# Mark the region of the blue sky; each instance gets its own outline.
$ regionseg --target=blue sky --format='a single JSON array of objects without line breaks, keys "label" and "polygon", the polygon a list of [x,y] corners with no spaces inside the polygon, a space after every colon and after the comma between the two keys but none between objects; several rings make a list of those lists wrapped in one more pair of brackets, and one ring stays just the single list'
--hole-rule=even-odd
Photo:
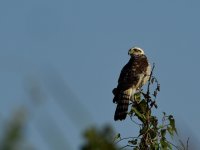
[{"label": "blue sky", "polygon": [[[158,98],[159,112],[164,111],[168,113],[172,113],[180,124],[188,127],[190,131],[195,133],[197,138],[200,139],[199,130],[200,123],[199,116],[199,86],[200,82],[199,78],[200,74],[199,63],[200,48],[199,44],[200,28],[200,21],[199,17],[200,11],[200,2],[195,0],[191,1],[182,0],[170,1],[143,1],[129,0],[125,1],[113,0],[109,1],[103,0],[99,1],[89,0],[82,1],[78,0],[20,0],[16,1],[12,0],[0,0],[0,94],[1,98],[0,103],[0,113],[3,118],[8,118],[22,105],[28,108],[31,116],[28,122],[26,133],[28,143],[35,145],[36,149],[41,150],[49,149],[43,138],[40,136],[40,131],[37,127],[37,122],[48,116],[53,118],[62,134],[70,144],[73,149],[77,149],[77,143],[80,143],[80,130],[91,123],[100,126],[107,122],[113,125],[118,132],[125,136],[130,135],[130,130],[137,131],[133,124],[132,126],[129,120],[122,122],[113,122],[113,115],[116,107],[112,102],[113,96],[111,92],[113,88],[117,85],[117,80],[122,67],[127,62],[129,58],[127,54],[128,49],[133,46],[139,46],[144,49],[151,63],[156,62],[156,68],[155,74],[160,82],[161,86],[161,91]],[[31,98],[28,93],[30,86],[35,86],[44,90],[41,94],[44,101],[41,105],[34,106],[27,100]],[[62,103],[58,104],[56,99],[60,99]],[[69,93],[74,93],[69,97]],[[78,117],[80,113],[82,116]]]}]

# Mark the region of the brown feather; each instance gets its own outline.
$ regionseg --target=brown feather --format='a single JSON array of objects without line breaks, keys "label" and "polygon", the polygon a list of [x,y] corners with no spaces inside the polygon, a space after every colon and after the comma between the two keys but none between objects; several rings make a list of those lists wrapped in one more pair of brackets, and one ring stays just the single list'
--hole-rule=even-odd
[{"label": "brown feather", "polygon": [[140,84],[138,84],[140,80],[140,76],[141,74],[145,74],[148,66],[149,65],[147,59],[148,58],[144,55],[139,55],[141,56],[132,56],[129,61],[123,68],[121,72],[118,80],[118,84],[117,88],[114,88],[113,91],[114,96],[113,100],[114,104],[115,102],[117,103],[117,107],[115,113],[114,120],[123,120],[126,118],[129,104],[132,94],[132,89],[135,85],[135,89],[139,88]]}]

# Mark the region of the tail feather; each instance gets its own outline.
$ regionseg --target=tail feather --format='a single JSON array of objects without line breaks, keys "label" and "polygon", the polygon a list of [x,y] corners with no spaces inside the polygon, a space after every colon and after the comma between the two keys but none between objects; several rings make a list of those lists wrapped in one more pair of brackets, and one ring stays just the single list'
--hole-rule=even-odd
[{"label": "tail feather", "polygon": [[124,105],[122,106],[118,104],[115,112],[114,119],[115,121],[120,120],[124,120],[126,118],[128,109],[128,105]]},{"label": "tail feather", "polygon": [[112,100],[116,102],[117,102],[117,107],[115,112],[114,119],[115,121],[120,120],[124,120],[126,118],[128,110],[129,102],[131,97],[132,91],[132,89],[127,89],[129,90],[122,91],[115,95],[114,99]]}]

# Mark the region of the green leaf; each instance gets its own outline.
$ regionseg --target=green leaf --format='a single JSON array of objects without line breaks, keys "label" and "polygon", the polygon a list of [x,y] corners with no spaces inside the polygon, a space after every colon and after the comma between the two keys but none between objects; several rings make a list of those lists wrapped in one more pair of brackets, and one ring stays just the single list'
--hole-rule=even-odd
[{"label": "green leaf", "polygon": [[134,96],[134,100],[139,103],[141,100],[141,93],[139,92],[137,93],[135,93]]},{"label": "green leaf", "polygon": [[153,96],[156,97],[157,95],[157,91],[154,91]]},{"label": "green leaf", "polygon": [[135,114],[141,121],[145,121],[146,119],[146,117],[142,114],[134,107],[132,107],[133,112],[135,112]]},{"label": "green leaf", "polygon": [[177,135],[177,131],[175,125],[175,121],[172,115],[171,115],[168,117],[170,124],[171,127],[173,132],[176,132]]},{"label": "green leaf", "polygon": [[152,116],[151,119],[151,123],[155,129],[156,128],[157,128],[158,123],[158,119],[154,116]]},{"label": "green leaf", "polygon": [[165,139],[162,138],[160,141],[162,150],[167,150],[169,144],[167,143]]},{"label": "green leaf", "polygon": [[151,139],[154,140],[157,136],[157,130],[152,129],[149,131]]},{"label": "green leaf", "polygon": [[159,125],[158,128],[158,129],[162,129],[164,126],[163,125]]},{"label": "green leaf", "polygon": [[163,116],[166,116],[166,114],[167,113],[163,112]]},{"label": "green leaf", "polygon": [[148,128],[149,127],[145,126],[141,129],[140,130],[140,135],[138,136],[145,134],[147,132]]},{"label": "green leaf", "polygon": [[136,145],[137,143],[137,139],[132,140],[128,141],[129,144]]},{"label": "green leaf", "polygon": [[150,106],[153,107],[153,105],[156,109],[157,107],[157,105],[155,100],[151,101],[151,102]]},{"label": "green leaf", "polygon": [[174,135],[173,129],[172,128],[168,126],[167,129],[167,130],[170,135],[172,139]]},{"label": "green leaf", "polygon": [[153,143],[150,148],[152,150],[159,150],[159,144],[157,143]]},{"label": "green leaf", "polygon": [[137,146],[136,148],[135,146],[133,150],[139,150],[139,147]]},{"label": "green leaf", "polygon": [[142,100],[138,105],[138,107],[141,113],[145,113],[147,109],[147,102],[144,100]]},{"label": "green leaf", "polygon": [[168,144],[168,148],[171,150],[172,150],[172,146],[169,142]]},{"label": "green leaf", "polygon": [[121,137],[120,133],[119,132],[116,136],[115,134],[114,141],[115,141],[122,138]]},{"label": "green leaf", "polygon": [[166,129],[161,129],[161,134],[162,138],[165,138],[166,133]]},{"label": "green leaf", "polygon": [[151,150],[159,150],[160,147],[157,141],[156,141],[152,143],[151,142],[150,149]]}]

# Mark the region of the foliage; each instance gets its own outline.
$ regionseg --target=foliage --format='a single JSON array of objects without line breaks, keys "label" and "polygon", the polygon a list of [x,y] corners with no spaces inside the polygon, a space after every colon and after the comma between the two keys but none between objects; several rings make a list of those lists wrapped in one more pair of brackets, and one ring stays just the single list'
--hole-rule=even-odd
[{"label": "foliage", "polygon": [[[171,115],[166,115],[165,111],[163,114],[162,122],[163,123],[159,124],[158,118],[152,114],[153,108],[157,108],[156,99],[157,95],[160,90],[160,84],[159,84],[157,79],[153,76],[153,72],[155,65],[153,65],[153,66],[148,83],[146,92],[143,92],[142,88],[138,93],[135,94],[131,104],[131,109],[129,113],[128,113],[132,121],[134,122],[140,127],[139,134],[140,135],[128,138],[123,138],[119,137],[118,139],[119,139],[117,143],[123,140],[128,140],[128,144],[121,148],[131,147],[135,150],[171,150],[173,146],[174,148],[178,149],[178,147],[170,142],[167,138],[167,135],[170,135],[172,139],[175,133],[177,134],[177,131],[175,125],[175,120],[173,116]],[[155,91],[154,89],[152,93],[149,86],[155,86]],[[141,124],[139,124],[134,121],[135,118],[139,120]]]},{"label": "foliage", "polygon": [[84,144],[81,148],[81,150],[116,150],[117,148],[117,147],[113,142],[114,133],[111,127],[107,125],[108,126],[105,126],[101,129],[100,130],[94,127],[89,129],[85,131],[84,136],[86,140]]},{"label": "foliage", "polygon": [[19,143],[20,143],[20,139],[21,141],[23,137],[22,133],[23,135],[23,131],[25,120],[25,111],[23,110],[21,110],[17,112],[16,113],[10,121],[8,122],[6,127],[7,127],[4,134],[2,141],[0,143],[0,149],[3,150],[16,150]]}]

